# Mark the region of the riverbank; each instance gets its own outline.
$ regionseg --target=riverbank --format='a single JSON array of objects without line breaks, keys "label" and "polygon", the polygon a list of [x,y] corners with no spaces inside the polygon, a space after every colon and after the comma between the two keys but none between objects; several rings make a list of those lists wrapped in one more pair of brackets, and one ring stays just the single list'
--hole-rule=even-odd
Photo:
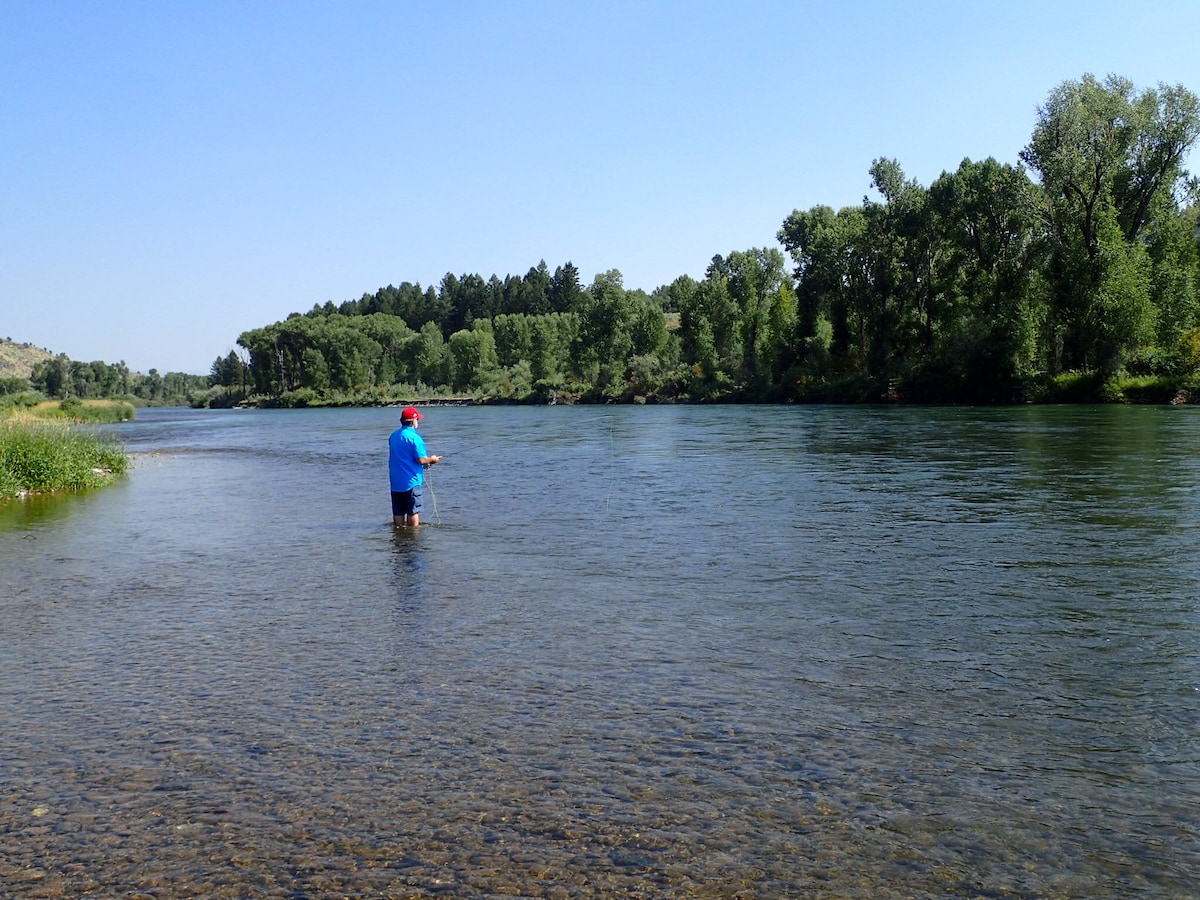
[{"label": "riverbank", "polygon": [[[31,410],[15,413],[0,422],[0,502],[51,491],[75,491],[102,486],[127,472],[129,465],[128,457],[120,446],[95,434],[77,430],[73,425],[81,420],[63,415],[39,414]],[[123,421],[133,416],[111,407],[129,404],[107,404],[108,410],[102,411],[99,405],[92,405],[94,421]]]},{"label": "riverbank", "polygon": [[486,390],[470,394],[407,384],[381,385],[354,391],[321,391],[303,388],[278,395],[248,394],[242,390],[215,388],[195,403],[193,407],[281,409],[414,406],[569,406],[573,404],[628,404],[693,403],[805,404],[809,406],[874,406],[880,404],[915,406],[1024,406],[1031,403],[1107,404],[1114,403],[1183,404],[1200,403],[1200,377],[1196,373],[1161,376],[1123,372],[1063,372],[1014,382],[975,386],[970,390],[941,378],[880,378],[861,376],[817,379],[797,378],[787,385],[764,391],[751,390],[750,386],[731,384],[719,391],[672,382],[650,391],[643,386],[615,385],[601,391],[581,384],[545,385],[521,394],[495,394]]},{"label": "riverbank", "polygon": [[43,401],[21,411],[38,420],[66,422],[72,424],[104,424],[131,421],[136,417],[136,410],[132,403],[121,400],[82,400],[73,397],[58,401]]}]

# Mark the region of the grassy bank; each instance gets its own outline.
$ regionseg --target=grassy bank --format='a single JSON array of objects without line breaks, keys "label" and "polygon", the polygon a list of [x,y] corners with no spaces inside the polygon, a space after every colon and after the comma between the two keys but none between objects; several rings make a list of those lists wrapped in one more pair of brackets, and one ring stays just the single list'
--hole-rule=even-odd
[{"label": "grassy bank", "polygon": [[116,400],[81,400],[77,398],[69,398],[61,401],[44,401],[30,407],[25,411],[35,418],[53,421],[63,421],[79,424],[94,424],[124,422],[133,420],[136,415],[135,407],[128,402]]},{"label": "grassy bank", "polygon": [[82,489],[100,486],[128,471],[128,458],[122,448],[93,434],[73,430],[68,422],[51,420],[24,413],[0,421],[0,502],[28,493]]}]

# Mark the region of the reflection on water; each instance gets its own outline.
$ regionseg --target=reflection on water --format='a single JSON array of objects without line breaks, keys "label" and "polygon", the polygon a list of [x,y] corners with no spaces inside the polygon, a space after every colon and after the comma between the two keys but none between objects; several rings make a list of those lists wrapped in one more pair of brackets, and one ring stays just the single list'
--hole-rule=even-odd
[{"label": "reflection on water", "polygon": [[64,519],[80,506],[87,503],[94,491],[89,490],[73,493],[56,493],[31,495],[19,502],[0,502],[0,533],[34,529],[42,524]]},{"label": "reflection on water", "polygon": [[130,477],[104,491],[0,512],[0,773],[0,896],[305,897],[1188,896],[1200,856],[1197,822],[1200,685],[1196,562],[1198,428],[1189,409],[918,410],[625,408],[621,409],[431,409],[422,431],[445,462],[430,473],[434,513],[419,531],[391,529],[383,453],[394,410],[235,412],[150,411],[120,431],[139,462]]}]

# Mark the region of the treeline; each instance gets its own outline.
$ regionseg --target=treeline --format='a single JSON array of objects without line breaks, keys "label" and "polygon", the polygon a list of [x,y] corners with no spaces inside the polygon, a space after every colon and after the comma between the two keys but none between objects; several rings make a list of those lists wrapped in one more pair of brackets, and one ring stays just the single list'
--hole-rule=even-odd
[{"label": "treeline", "polygon": [[795,261],[798,307],[799,379],[820,382],[842,374],[864,376],[916,399],[1008,400],[1054,392],[1104,397],[1135,391],[1157,395],[1194,388],[1200,357],[1200,246],[1197,239],[1197,183],[1181,166],[1200,131],[1197,97],[1177,85],[1138,93],[1126,79],[1111,77],[1102,83],[1090,77],[1060,85],[1039,110],[1036,128],[1017,165],[967,161],[926,188],[906,179],[896,161],[877,160],[871,169],[872,183],[883,199],[838,211],[821,206],[789,215],[778,236]]},{"label": "treeline", "polygon": [[776,236],[784,249],[754,248],[714,257],[701,281],[683,276],[649,294],[624,288],[619,270],[600,274],[585,288],[569,261],[550,272],[544,261],[522,277],[445,276],[436,288],[405,282],[336,306],[332,302],[238,337],[242,350],[212,364],[213,404],[257,396],[265,403],[369,402],[446,392],[518,400],[686,399],[691,400],[1005,402],[1024,400],[1200,399],[1200,249],[1196,182],[1182,166],[1200,131],[1198,98],[1179,85],[1139,91],[1125,78],[1085,78],[1058,86],[1040,108],[1032,137],[1015,164],[966,160],[927,187],[907,178],[897,160],[877,159],[868,170],[876,198],[838,210],[821,205],[789,214]]},{"label": "treeline", "polygon": [[586,290],[579,285],[577,271],[569,261],[551,274],[543,261],[523,277],[446,276],[437,290],[407,283],[335,307],[332,303],[240,335],[238,342],[248,356],[232,353],[213,362],[211,375],[214,383],[227,388],[226,396],[262,395],[286,403],[326,402],[332,398],[364,403],[413,394],[455,394],[516,399],[548,399],[560,392],[590,393],[600,389],[616,395],[633,389],[655,390],[663,383],[640,385],[634,376],[639,355],[662,367],[679,357],[669,337],[660,299],[625,289],[619,271],[600,274]]},{"label": "treeline", "polygon": [[10,406],[32,406],[46,399],[66,400],[115,399],[138,405],[187,405],[202,401],[212,382],[211,377],[169,371],[163,376],[154,368],[147,373],[131,372],[125,362],[107,363],[101,361],[83,362],[72,360],[63,353],[52,358],[35,364],[28,379],[15,376],[0,378],[0,404]]}]

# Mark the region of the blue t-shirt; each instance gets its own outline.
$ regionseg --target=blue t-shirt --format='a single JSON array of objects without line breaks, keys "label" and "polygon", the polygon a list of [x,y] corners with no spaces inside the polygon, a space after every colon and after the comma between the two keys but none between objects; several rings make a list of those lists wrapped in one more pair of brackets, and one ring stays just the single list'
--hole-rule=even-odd
[{"label": "blue t-shirt", "polygon": [[391,433],[389,440],[389,470],[391,491],[396,492],[407,491],[424,483],[423,468],[419,460],[428,455],[424,441],[415,428],[407,425]]}]

